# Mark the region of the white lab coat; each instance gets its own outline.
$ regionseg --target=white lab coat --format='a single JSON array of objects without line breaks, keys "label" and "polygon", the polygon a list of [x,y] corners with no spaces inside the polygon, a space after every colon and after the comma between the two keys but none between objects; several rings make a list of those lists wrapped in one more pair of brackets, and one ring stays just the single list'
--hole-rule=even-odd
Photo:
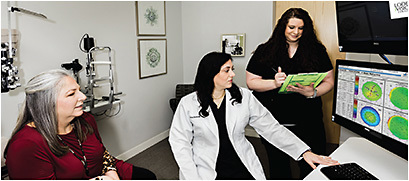
[{"label": "white lab coat", "polygon": [[[205,118],[199,116],[200,104],[199,104],[196,91],[182,98],[176,110],[170,130],[169,140],[174,157],[180,169],[179,174],[180,179],[194,180],[203,179],[215,179],[217,174],[215,170],[219,147],[219,139],[217,123],[209,106],[209,115]],[[292,133],[283,126],[279,124],[271,114],[252,94],[248,89],[240,88],[243,98],[241,104],[235,103],[232,106],[231,95],[226,89],[226,125],[229,138],[240,159],[255,179],[266,179],[262,166],[251,143],[245,138],[245,128],[248,124],[254,128],[261,136],[296,160],[302,159],[301,154],[310,148]]]}]

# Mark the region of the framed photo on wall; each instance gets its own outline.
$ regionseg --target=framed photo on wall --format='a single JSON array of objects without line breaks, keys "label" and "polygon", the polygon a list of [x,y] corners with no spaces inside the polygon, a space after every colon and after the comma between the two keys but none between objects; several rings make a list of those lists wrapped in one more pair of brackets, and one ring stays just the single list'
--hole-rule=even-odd
[{"label": "framed photo on wall", "polygon": [[245,33],[241,33],[239,34],[222,34],[221,37],[221,51],[227,53],[232,55],[230,56],[245,56]]},{"label": "framed photo on wall", "polygon": [[138,42],[139,64],[139,78],[141,79],[155,76],[162,75],[167,73],[167,40],[165,39],[139,39]]},{"label": "framed photo on wall", "polygon": [[165,36],[166,34],[166,23],[165,2],[163,1],[136,1],[136,9],[137,31],[137,35],[146,36]]}]

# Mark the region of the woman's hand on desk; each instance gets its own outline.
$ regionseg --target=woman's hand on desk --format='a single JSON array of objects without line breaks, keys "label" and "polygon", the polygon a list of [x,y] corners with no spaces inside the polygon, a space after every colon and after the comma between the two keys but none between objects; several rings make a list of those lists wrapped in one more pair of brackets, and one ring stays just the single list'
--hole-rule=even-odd
[{"label": "woman's hand on desk", "polygon": [[105,173],[105,175],[95,177],[90,179],[91,180],[120,180],[120,179],[116,171],[109,171]]},{"label": "woman's hand on desk", "polygon": [[335,160],[334,160],[330,157],[318,155],[313,153],[314,152],[308,151],[302,155],[305,161],[314,169],[317,167],[313,164],[316,163],[326,165],[339,165],[339,162]]},{"label": "woman's hand on desk", "polygon": [[99,176],[89,179],[90,180],[116,180],[111,177],[103,175],[104,176]]},{"label": "woman's hand on desk", "polygon": [[107,171],[104,176],[108,176],[114,180],[120,180],[118,173],[116,171],[110,170],[111,171]]}]

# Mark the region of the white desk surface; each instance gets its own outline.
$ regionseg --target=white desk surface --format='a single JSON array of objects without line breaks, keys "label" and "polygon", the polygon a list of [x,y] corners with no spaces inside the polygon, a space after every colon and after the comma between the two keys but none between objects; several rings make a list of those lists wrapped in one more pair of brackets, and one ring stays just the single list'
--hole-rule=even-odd
[{"label": "white desk surface", "polygon": [[[346,141],[330,155],[333,159],[337,160],[340,164],[345,163],[354,162],[361,166],[376,177],[381,180],[408,180],[408,161],[369,141],[364,138],[356,137],[351,137]],[[317,168],[304,178],[304,180],[329,180],[319,169],[326,166],[320,164]]]}]

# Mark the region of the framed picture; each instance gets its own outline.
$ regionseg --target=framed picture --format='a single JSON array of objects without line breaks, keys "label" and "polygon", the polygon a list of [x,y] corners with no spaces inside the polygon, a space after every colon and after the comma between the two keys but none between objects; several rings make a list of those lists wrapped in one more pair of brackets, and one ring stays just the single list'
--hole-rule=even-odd
[{"label": "framed picture", "polygon": [[165,36],[166,34],[166,23],[165,2],[163,1],[137,1],[136,4],[136,9],[137,31],[137,35],[154,36]]},{"label": "framed picture", "polygon": [[139,77],[140,79],[166,74],[167,72],[167,40],[165,39],[139,39],[138,42],[139,64]]},{"label": "framed picture", "polygon": [[241,33],[239,34],[222,34],[221,37],[221,51],[227,53],[232,55],[230,56],[245,56],[245,33]]}]

